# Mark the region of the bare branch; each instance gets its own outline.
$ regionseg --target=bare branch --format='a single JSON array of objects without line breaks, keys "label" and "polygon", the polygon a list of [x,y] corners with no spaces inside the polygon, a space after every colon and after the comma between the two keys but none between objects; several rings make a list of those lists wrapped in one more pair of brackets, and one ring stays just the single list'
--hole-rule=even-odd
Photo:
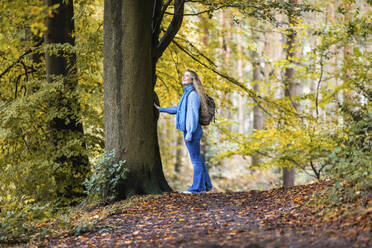
[{"label": "bare branch", "polygon": [[29,54],[33,52],[35,48],[39,47],[43,42],[43,39],[41,39],[37,44],[29,49],[23,54],[14,62],[9,66],[0,74],[0,78],[8,72],[16,65],[21,62],[24,57]]},{"label": "bare branch", "polygon": [[[158,6],[161,8],[160,13],[158,17],[156,17],[157,13],[157,6],[154,7],[153,18],[154,22],[152,23],[154,24],[152,28],[153,29],[152,32],[154,34],[159,31],[161,22],[163,19],[165,13],[172,0],[168,0],[164,5],[164,6]],[[157,4],[156,0],[155,2],[155,6]],[[159,4],[161,5],[161,3]]]},{"label": "bare branch", "polygon": [[249,89],[241,83],[229,76],[218,71],[214,68],[207,65],[198,59],[192,54],[185,49],[179,44],[174,40],[172,42],[180,49],[188,55],[194,60],[206,68],[213,71],[213,72],[229,81],[230,82],[244,90],[260,108],[266,113],[274,118],[274,116],[263,107],[260,103],[263,99],[261,96],[257,95],[255,91]]},{"label": "bare branch", "polygon": [[175,1],[174,5],[175,13],[171,22],[162,38],[161,38],[157,47],[157,50],[155,54],[155,61],[160,58],[163,53],[172,41],[175,36],[181,27],[183,20],[183,16],[185,0],[175,0]]},{"label": "bare branch", "polygon": [[[257,94],[255,90],[249,89],[240,82],[237,80],[215,69],[215,66],[210,66],[206,64],[196,57],[199,55],[205,57],[207,56],[201,54],[198,50],[198,49],[194,47],[198,52],[198,55],[195,55],[188,51],[181,45],[176,41],[173,39],[172,41],[178,48],[189,56],[195,61],[204,67],[212,71],[216,74],[224,78],[231,83],[237,86],[245,91],[248,95],[257,105],[259,107],[267,114],[273,118],[278,120],[278,117],[276,117],[265,108],[262,104],[264,102],[275,105],[276,106],[278,111],[289,113],[299,118],[303,118],[306,117],[302,115],[290,108],[287,108],[273,101],[267,97],[263,97]],[[210,59],[206,60],[210,61]]]},{"label": "bare branch", "polygon": [[[239,7],[238,5],[230,4],[228,5],[222,5],[218,7],[209,9],[195,13],[185,13],[184,16],[195,16],[200,15],[205,13],[209,13],[220,9],[232,7]],[[164,13],[170,15],[175,15],[174,13],[166,12]]]},{"label": "bare branch", "polygon": [[317,171],[313,163],[312,159],[310,159],[310,165],[312,169],[318,180],[320,180],[320,172]]},{"label": "bare branch", "polygon": [[[214,65],[212,66],[216,66],[216,64],[210,59],[205,55],[199,51],[198,52],[198,54],[207,60],[209,64]],[[175,37],[175,39],[179,39],[185,42],[193,48],[197,50],[198,50],[192,43],[186,39],[184,38],[179,37]]]}]

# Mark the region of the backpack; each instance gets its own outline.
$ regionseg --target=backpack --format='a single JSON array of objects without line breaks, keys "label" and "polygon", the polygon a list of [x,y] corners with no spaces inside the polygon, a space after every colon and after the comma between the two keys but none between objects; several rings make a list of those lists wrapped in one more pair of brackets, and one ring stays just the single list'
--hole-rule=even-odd
[{"label": "backpack", "polygon": [[216,105],[213,98],[206,94],[205,94],[207,105],[208,110],[208,114],[206,116],[202,116],[201,113],[201,108],[199,111],[199,122],[200,124],[206,126],[204,125],[209,125],[213,118],[215,123],[215,119]]}]

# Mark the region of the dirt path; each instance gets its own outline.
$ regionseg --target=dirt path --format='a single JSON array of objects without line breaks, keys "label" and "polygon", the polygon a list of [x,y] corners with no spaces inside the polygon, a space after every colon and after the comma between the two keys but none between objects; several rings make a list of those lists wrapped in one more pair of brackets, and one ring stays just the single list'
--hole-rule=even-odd
[{"label": "dirt path", "polygon": [[96,232],[47,241],[37,247],[211,247],[244,247],[248,248],[269,247],[372,247],[371,217],[372,213],[368,210],[355,214],[350,214],[345,217],[342,212],[328,218],[323,217],[324,212],[315,210],[308,204],[313,192],[320,190],[323,186],[319,184],[299,186],[288,189],[278,189],[267,191],[258,191],[227,193],[212,193],[187,195],[176,193],[165,194],[160,196],[149,197],[138,205],[121,209],[101,221]]}]

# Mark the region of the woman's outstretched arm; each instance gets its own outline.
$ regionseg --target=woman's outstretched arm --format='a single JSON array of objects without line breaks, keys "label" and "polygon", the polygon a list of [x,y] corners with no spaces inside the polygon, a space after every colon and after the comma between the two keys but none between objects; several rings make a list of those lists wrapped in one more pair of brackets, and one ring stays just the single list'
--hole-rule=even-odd
[{"label": "woman's outstretched arm", "polygon": [[186,118],[186,131],[185,140],[191,141],[193,133],[194,133],[198,126],[199,119],[199,115],[200,99],[198,95],[195,91],[192,91],[188,97],[187,107]]},{"label": "woman's outstretched arm", "polygon": [[177,107],[169,107],[165,108],[163,107],[159,107],[159,112],[165,112],[171,114],[176,114],[177,112]]},{"label": "woman's outstretched arm", "polygon": [[159,111],[160,112],[165,112],[171,114],[176,114],[177,112],[177,107],[167,107],[169,108],[160,107],[154,103],[154,105]]}]

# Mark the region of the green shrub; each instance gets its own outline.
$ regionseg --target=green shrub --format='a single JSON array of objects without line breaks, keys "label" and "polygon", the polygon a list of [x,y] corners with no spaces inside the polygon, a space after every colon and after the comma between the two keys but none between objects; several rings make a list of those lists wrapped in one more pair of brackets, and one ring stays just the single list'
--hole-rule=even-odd
[{"label": "green shrub", "polygon": [[340,133],[339,137],[335,137],[338,142],[338,146],[333,150],[329,156],[332,165],[327,168],[327,172],[335,179],[334,193],[336,193],[335,199],[346,201],[352,201],[359,197],[368,197],[372,190],[372,153],[371,149],[372,145],[372,115],[371,106],[368,102],[372,102],[372,90],[363,89],[358,92],[368,100],[367,104],[354,108],[344,104],[341,109],[344,115],[344,124]]},{"label": "green shrub", "polygon": [[115,155],[115,151],[109,152],[104,152],[102,156],[97,159],[93,166],[92,170],[92,174],[90,178],[85,180],[84,184],[86,187],[86,192],[89,198],[97,198],[102,201],[105,202],[113,200],[115,198],[116,192],[117,187],[120,181],[125,179],[128,169],[124,167],[126,161],[122,161],[116,162]]},{"label": "green shrub", "polygon": [[30,237],[34,235],[45,236],[47,230],[42,230],[41,225],[45,223],[52,215],[50,209],[50,204],[39,204],[35,203],[33,199],[31,199],[24,197],[22,197],[16,201],[8,201],[7,203],[3,200],[1,205],[0,218],[0,242],[20,242],[27,241]]}]

